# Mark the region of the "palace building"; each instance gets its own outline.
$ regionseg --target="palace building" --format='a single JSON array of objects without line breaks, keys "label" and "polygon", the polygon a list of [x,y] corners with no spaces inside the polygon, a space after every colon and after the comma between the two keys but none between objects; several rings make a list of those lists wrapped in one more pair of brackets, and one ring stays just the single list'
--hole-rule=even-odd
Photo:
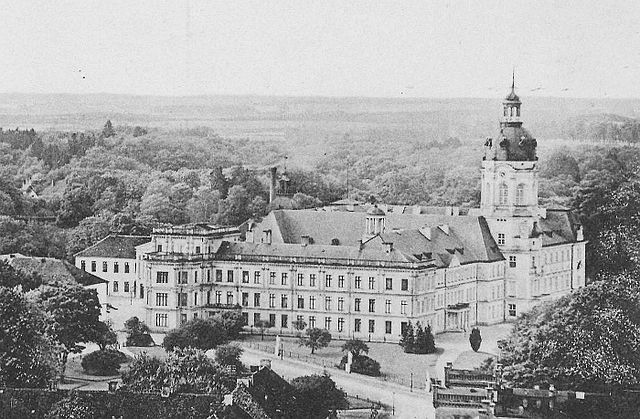
[{"label": "palace building", "polygon": [[[278,333],[294,333],[299,326],[327,328],[334,336],[397,342],[408,322],[430,325],[433,331],[468,330],[471,326],[493,324],[511,320],[542,300],[557,298],[585,285],[585,243],[580,225],[570,211],[539,208],[536,140],[521,126],[519,97],[512,91],[504,100],[499,135],[486,141],[482,166],[482,207],[465,211],[454,207],[434,208],[363,204],[347,201],[326,207],[308,210],[275,210],[258,222],[249,222],[242,238],[238,228],[193,224],[154,230],[150,239],[129,243],[128,251],[117,253],[127,258],[117,263],[134,263],[134,278],[128,278],[130,293],[141,303],[139,316],[156,332],[167,331],[194,317],[210,317],[222,310],[241,310],[248,327],[256,327],[265,320]],[[84,268],[116,263],[108,248],[99,244],[77,254],[76,265]],[[109,275],[112,296],[116,273]]]}]

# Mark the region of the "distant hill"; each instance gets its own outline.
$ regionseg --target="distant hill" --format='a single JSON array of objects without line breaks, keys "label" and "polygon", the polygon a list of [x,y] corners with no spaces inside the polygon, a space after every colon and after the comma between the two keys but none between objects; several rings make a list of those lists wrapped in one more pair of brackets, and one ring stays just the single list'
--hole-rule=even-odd
[{"label": "distant hill", "polygon": [[[101,94],[87,95],[55,94],[15,94],[0,94],[0,126],[7,128],[23,127],[41,130],[76,130],[99,129],[108,118],[118,125],[138,125],[177,128],[208,126],[228,137],[269,138],[285,138],[287,130],[315,130],[337,133],[384,127],[420,130],[438,138],[456,137],[463,138],[481,138],[495,134],[500,114],[501,95],[493,99],[471,98],[432,99],[295,97],[223,96],[166,97]],[[626,124],[640,116],[640,99],[584,99],[529,97],[523,96],[523,118],[527,127],[539,138],[582,137],[597,138],[597,115],[605,115],[603,123],[616,125],[618,117]]]}]

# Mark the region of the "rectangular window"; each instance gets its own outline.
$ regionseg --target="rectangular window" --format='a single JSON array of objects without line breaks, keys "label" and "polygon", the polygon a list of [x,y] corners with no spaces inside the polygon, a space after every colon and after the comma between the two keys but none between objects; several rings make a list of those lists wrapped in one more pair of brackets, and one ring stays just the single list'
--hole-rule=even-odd
[{"label": "rectangular window", "polygon": [[195,252],[196,254],[200,254],[201,252],[201,248],[200,246],[196,246],[195,248]]},{"label": "rectangular window", "polygon": [[326,288],[330,288],[331,287],[332,277],[331,275],[326,275],[325,278],[325,286]]},{"label": "rectangular window", "polygon": [[509,304],[508,307],[509,312],[509,316],[514,317],[516,317],[516,304]]},{"label": "rectangular window", "polygon": [[297,286],[303,286],[304,276],[304,274],[298,274],[297,277]]},{"label": "rectangular window", "polygon": [[[242,325],[248,325],[249,317],[249,313],[245,312],[242,312]],[[196,314],[195,312],[194,317],[197,317],[197,313]]]},{"label": "rectangular window", "polygon": [[159,327],[167,327],[168,321],[168,314],[156,314],[156,326]]},{"label": "rectangular window", "polygon": [[288,315],[284,314],[282,315],[281,316],[281,327],[284,328],[288,328]]},{"label": "rectangular window", "polygon": [[316,320],[315,316],[309,316],[309,328],[315,328],[316,324]]},{"label": "rectangular window", "polygon": [[375,333],[375,320],[369,320],[368,323],[369,329],[368,327],[369,333]]},{"label": "rectangular window", "polygon": [[331,330],[331,317],[325,317],[325,323],[324,328],[327,330]]},{"label": "rectangular window", "polygon": [[260,307],[260,298],[261,294],[259,293],[255,293],[254,296],[254,307]]},{"label": "rectangular window", "polygon": [[119,264],[118,262],[114,262],[113,267],[113,272],[115,273],[119,273]]},{"label": "rectangular window", "polygon": [[408,289],[408,279],[404,278],[401,281],[401,290],[403,291],[407,291]]},{"label": "rectangular window", "polygon": [[359,298],[355,298],[354,303],[354,311],[359,312],[360,310],[361,299]]},{"label": "rectangular window", "polygon": [[140,287],[140,298],[143,299],[144,297],[144,285],[141,284]]},{"label": "rectangular window", "polygon": [[503,233],[498,233],[498,245],[504,245],[505,243],[505,234]]},{"label": "rectangular window", "polygon": [[516,256],[509,256],[509,267],[511,268],[515,268],[517,266],[516,261]]},{"label": "rectangular window", "polygon": [[253,322],[254,326],[258,324],[260,321],[260,313],[254,313],[253,316]]},{"label": "rectangular window", "polygon": [[166,293],[156,293],[156,306],[167,306],[168,304],[168,294]]},{"label": "rectangular window", "polygon": [[315,301],[316,301],[314,296],[310,296],[309,299],[309,309],[315,309]]},{"label": "rectangular window", "polygon": [[369,312],[371,313],[375,312],[375,299],[369,299],[369,306],[368,304]]},{"label": "rectangular window", "polygon": [[390,321],[385,321],[385,333],[387,334],[391,334],[392,332],[392,322]]},{"label": "rectangular window", "polygon": [[277,272],[270,272],[269,277],[269,284],[274,285],[275,285],[276,273]]},{"label": "rectangular window", "polygon": [[407,314],[407,302],[406,300],[402,300],[401,303],[401,314]]},{"label": "rectangular window", "polygon": [[187,293],[179,293],[177,294],[178,300],[178,306],[187,306]]},{"label": "rectangular window", "polygon": [[391,312],[391,300],[387,299],[386,301],[385,299],[385,314],[390,314]]},{"label": "rectangular window", "polygon": [[125,262],[124,265],[124,273],[129,273],[130,271],[130,267],[129,262]]},{"label": "rectangular window", "polygon": [[206,298],[207,304],[211,304],[211,291],[207,291],[207,300]]},{"label": "rectangular window", "polygon": [[343,275],[339,275],[338,278],[338,288],[344,288],[344,277]]},{"label": "rectangular window", "polygon": [[269,307],[271,308],[275,308],[275,302],[276,298],[275,294],[269,294]]},{"label": "rectangular window", "polygon": [[187,314],[181,314],[180,317],[180,323],[183,324],[187,322]]},{"label": "rectangular window", "polygon": [[391,290],[393,289],[392,285],[393,281],[392,278],[386,278],[385,285],[385,289],[387,290]]},{"label": "rectangular window", "polygon": [[276,315],[274,314],[270,314],[269,317],[269,323],[270,327],[275,327],[276,323]]},{"label": "rectangular window", "polygon": [[337,322],[337,331],[339,332],[343,332],[344,328],[344,324],[345,320],[344,318],[340,317]]},{"label": "rectangular window", "polygon": [[113,292],[118,292],[118,281],[114,281],[113,284]]},{"label": "rectangular window", "polygon": [[246,306],[245,307],[249,305],[249,293],[245,292],[243,292],[242,295],[242,306]]},{"label": "rectangular window", "polygon": [[129,283],[130,282],[126,281],[124,283],[124,292],[128,293],[129,291],[130,293],[130,288]]},{"label": "rectangular window", "polygon": [[234,274],[233,270],[227,270],[227,282],[229,283],[233,283],[234,281]]},{"label": "rectangular window", "polygon": [[286,294],[282,294],[281,297],[281,308],[287,308],[288,306],[288,296]]},{"label": "rectangular window", "polygon": [[375,288],[375,281],[374,277],[369,277],[369,289],[372,290]]},{"label": "rectangular window", "polygon": [[254,274],[254,284],[260,284],[260,278],[261,274],[260,271],[255,271]]},{"label": "rectangular window", "polygon": [[210,283],[211,281],[211,269],[207,269],[207,282]]},{"label": "rectangular window", "polygon": [[182,272],[178,272],[178,284],[187,284],[188,282],[188,272],[184,271],[180,271]]},{"label": "rectangular window", "polygon": [[361,277],[359,276],[355,276],[354,283],[354,288],[359,289],[361,288]]},{"label": "rectangular window", "polygon": [[86,263],[83,259],[83,261],[81,261],[81,269],[86,271]]},{"label": "rectangular window", "polygon": [[216,282],[222,282],[223,278],[223,271],[221,269],[217,269],[216,272],[216,279],[215,277]]},{"label": "rectangular window", "polygon": [[361,319],[354,319],[354,332],[360,332],[361,330]]},{"label": "rectangular window", "polygon": [[337,310],[340,311],[344,311],[344,299],[343,297],[339,297],[337,301]]},{"label": "rectangular window", "polygon": [[96,265],[96,261],[91,261],[91,272],[96,272],[97,268]]},{"label": "rectangular window", "polygon": [[102,267],[102,271],[104,272],[108,272],[108,265],[106,261],[104,263],[103,261]]},{"label": "rectangular window", "polygon": [[281,274],[281,285],[286,286],[288,282],[288,273],[284,272],[282,273]]},{"label": "rectangular window", "polygon": [[250,275],[249,271],[243,271],[242,274],[242,283],[249,283],[249,279]]},{"label": "rectangular window", "polygon": [[229,291],[227,293],[226,300],[226,304],[229,305],[233,305],[234,301],[233,294],[233,292]]},{"label": "rectangular window", "polygon": [[194,306],[197,306],[198,304],[198,292],[194,292]]},{"label": "rectangular window", "polygon": [[328,296],[326,297],[325,298],[325,311],[330,311],[331,309],[331,298],[332,297]]},{"label": "rectangular window", "polygon": [[222,296],[222,291],[216,291],[215,295],[216,297],[216,304],[221,304],[222,302],[221,298]]},{"label": "rectangular window", "polygon": [[300,296],[298,296],[297,301],[297,305],[298,309],[304,309],[304,297]]},{"label": "rectangular window", "polygon": [[316,274],[310,274],[309,277],[309,286],[311,287],[315,287],[316,285]]}]

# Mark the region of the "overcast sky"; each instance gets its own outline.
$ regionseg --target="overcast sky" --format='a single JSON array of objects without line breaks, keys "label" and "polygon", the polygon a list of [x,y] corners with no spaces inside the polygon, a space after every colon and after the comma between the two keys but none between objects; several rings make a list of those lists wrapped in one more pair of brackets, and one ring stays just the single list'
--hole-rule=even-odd
[{"label": "overcast sky", "polygon": [[587,97],[640,97],[640,1],[457,1],[453,2],[365,1],[181,1],[177,0],[123,1],[0,1],[0,48],[1,56],[0,92],[73,93],[119,93],[171,95],[230,94],[422,97],[493,97],[504,94],[510,83],[512,69],[515,65],[518,89],[523,95]]}]

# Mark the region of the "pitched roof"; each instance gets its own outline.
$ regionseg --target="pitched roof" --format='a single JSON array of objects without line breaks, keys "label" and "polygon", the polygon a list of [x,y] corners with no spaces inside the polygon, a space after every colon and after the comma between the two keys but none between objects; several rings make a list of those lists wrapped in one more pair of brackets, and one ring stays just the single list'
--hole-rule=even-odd
[{"label": "pitched roof", "polygon": [[106,281],[90,273],[76,267],[67,261],[53,258],[33,257],[29,257],[17,254],[10,255],[0,255],[0,260],[4,260],[14,268],[27,274],[36,273],[42,277],[43,283],[52,285],[56,283],[78,283],[85,286],[100,284]]},{"label": "pitched roof", "polygon": [[99,257],[110,258],[135,259],[136,255],[135,247],[150,241],[150,236],[141,236],[123,235],[111,234],[93,245],[75,254],[74,257]]},{"label": "pitched roof", "polygon": [[[491,234],[485,219],[479,216],[455,216],[431,214],[409,214],[387,213],[385,217],[386,230],[381,236],[383,241],[393,243],[393,250],[384,255],[385,260],[404,260],[409,261],[422,260],[424,254],[429,253],[434,257],[438,254],[442,263],[449,264],[451,254],[456,253],[462,264],[473,261],[496,261],[504,259]],[[278,210],[272,212],[254,228],[254,241],[259,241],[263,231],[272,230],[272,243],[302,244],[302,236],[309,236],[315,246],[307,247],[323,248],[325,254],[337,253],[349,258],[379,257],[383,249],[375,250],[372,243],[365,243],[363,250],[358,250],[365,231],[366,214],[337,211],[291,210]],[[329,246],[336,238],[341,246]],[[375,252],[367,255],[367,250]],[[309,249],[297,251],[310,252]]]},{"label": "pitched roof", "polygon": [[546,217],[540,219],[533,231],[531,236],[541,238],[543,247],[573,242],[577,242],[577,231],[580,225],[574,214],[569,210],[554,209],[546,211]]}]

